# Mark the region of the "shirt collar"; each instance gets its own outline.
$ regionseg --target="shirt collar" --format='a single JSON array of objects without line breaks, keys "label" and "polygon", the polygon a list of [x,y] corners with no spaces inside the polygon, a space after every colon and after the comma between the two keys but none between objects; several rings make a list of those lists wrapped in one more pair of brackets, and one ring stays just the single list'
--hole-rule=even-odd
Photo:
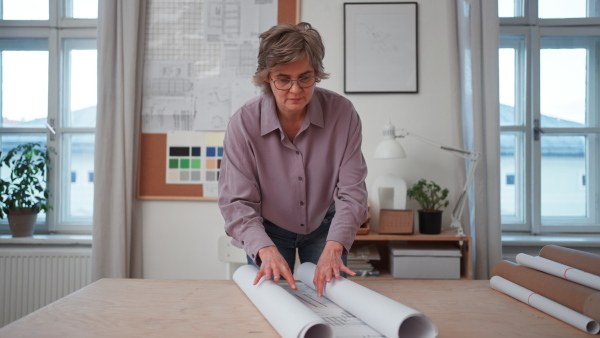
[{"label": "shirt collar", "polygon": [[[277,116],[275,99],[273,95],[267,94],[269,95],[265,95],[261,103],[261,137],[277,129],[281,129],[281,126]],[[308,107],[306,119],[310,123],[321,128],[324,128],[324,120],[322,106],[319,99],[319,95],[317,95],[318,88],[315,88],[315,92],[314,92],[310,102],[308,103]]]}]

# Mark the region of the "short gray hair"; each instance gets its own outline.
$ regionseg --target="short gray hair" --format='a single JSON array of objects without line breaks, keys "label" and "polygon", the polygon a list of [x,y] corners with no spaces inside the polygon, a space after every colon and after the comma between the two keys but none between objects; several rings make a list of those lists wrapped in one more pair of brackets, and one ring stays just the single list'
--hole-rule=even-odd
[{"label": "short gray hair", "polygon": [[325,49],[320,34],[308,23],[302,22],[296,25],[288,23],[277,25],[260,35],[260,43],[258,57],[258,66],[254,78],[254,83],[258,86],[262,88],[263,93],[268,94],[273,93],[270,85],[265,79],[271,71],[275,70],[280,66],[295,62],[306,57],[308,61],[314,69],[318,82],[322,79],[327,79],[330,75],[324,72],[322,61],[325,54]]}]

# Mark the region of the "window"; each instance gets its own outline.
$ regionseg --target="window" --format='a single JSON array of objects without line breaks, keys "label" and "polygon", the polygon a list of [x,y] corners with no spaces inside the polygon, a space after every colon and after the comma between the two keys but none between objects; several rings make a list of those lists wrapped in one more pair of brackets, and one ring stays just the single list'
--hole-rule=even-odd
[{"label": "window", "polygon": [[534,234],[551,233],[600,233],[600,118],[600,0],[499,0],[500,30],[499,70],[500,83],[501,177],[506,179],[501,188],[501,209],[503,231],[521,231]]},{"label": "window", "polygon": [[[95,124],[96,117],[97,67],[96,33],[98,2],[93,0],[0,0],[0,149],[4,153],[18,144],[32,141],[46,144],[50,150],[51,166],[47,179],[51,194],[50,203],[54,208],[46,214],[39,214],[35,232],[90,233],[93,214],[93,184]],[[77,172],[88,173],[92,181],[78,178]],[[5,219],[0,224],[0,232],[9,232]]]},{"label": "window", "polygon": [[506,176],[506,185],[514,185],[515,183],[514,177],[515,178],[514,174],[509,174],[507,175]]}]

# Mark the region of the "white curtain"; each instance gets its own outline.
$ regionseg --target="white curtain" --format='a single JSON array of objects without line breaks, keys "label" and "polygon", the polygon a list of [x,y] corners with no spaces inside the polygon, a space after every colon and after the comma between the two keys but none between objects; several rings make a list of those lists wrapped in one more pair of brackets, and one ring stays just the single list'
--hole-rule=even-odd
[{"label": "white curtain", "polygon": [[95,145],[95,177],[92,263],[92,281],[102,278],[142,278],[142,242],[140,209],[135,194],[137,157],[140,119],[141,89],[144,43],[144,31],[146,0],[100,0],[99,4],[98,23],[98,106]]},{"label": "white curtain", "polygon": [[[460,98],[461,126],[463,137],[463,145],[465,149],[472,149],[481,154],[469,195],[468,212],[463,223],[470,225],[465,230],[472,236],[473,242],[472,250],[476,279],[489,279],[494,265],[501,257],[500,183],[499,125],[498,69],[499,24],[498,17],[498,5],[496,0],[456,0],[458,51],[460,82]],[[464,181],[465,173],[461,171],[460,176]]]}]

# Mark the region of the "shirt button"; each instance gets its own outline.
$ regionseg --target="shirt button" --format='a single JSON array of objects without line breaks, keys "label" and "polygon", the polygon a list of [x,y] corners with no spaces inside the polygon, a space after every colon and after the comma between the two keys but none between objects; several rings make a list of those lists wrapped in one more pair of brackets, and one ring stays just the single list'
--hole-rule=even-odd
[{"label": "shirt button", "polygon": [[252,258],[254,259],[255,258],[255,254],[252,254]]},{"label": "shirt button", "polygon": [[304,202],[302,201],[301,200],[300,205],[304,205]]},{"label": "shirt button", "polygon": [[302,177],[298,177],[298,180],[301,181],[304,179]]},{"label": "shirt button", "polygon": [[304,226],[304,224],[301,224],[301,226]]},{"label": "shirt button", "polygon": [[244,245],[244,241],[241,241],[241,244]]},{"label": "shirt button", "polygon": [[296,151],[296,154],[299,155],[301,153],[298,151]]}]

